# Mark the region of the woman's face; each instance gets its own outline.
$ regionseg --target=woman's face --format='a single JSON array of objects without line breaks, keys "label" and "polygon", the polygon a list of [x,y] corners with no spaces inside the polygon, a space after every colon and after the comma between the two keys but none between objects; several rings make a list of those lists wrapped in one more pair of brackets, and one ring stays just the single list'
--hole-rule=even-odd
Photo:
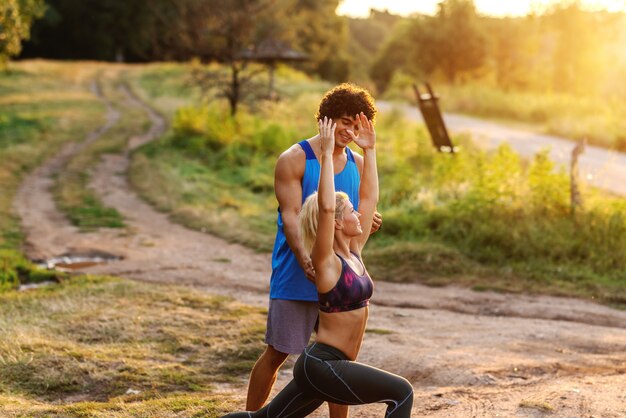
[{"label": "woman's face", "polygon": [[352,142],[352,138],[347,131],[351,130],[357,137],[359,133],[358,128],[358,121],[354,115],[350,116],[345,115],[339,118],[333,119],[333,122],[337,124],[335,132],[335,146],[339,147],[344,148],[351,142]]},{"label": "woman's face", "polygon": [[359,219],[362,216],[353,207],[352,203],[348,201],[346,205],[343,210],[343,230],[344,234],[351,237],[360,235],[363,231],[362,232],[361,225]]}]

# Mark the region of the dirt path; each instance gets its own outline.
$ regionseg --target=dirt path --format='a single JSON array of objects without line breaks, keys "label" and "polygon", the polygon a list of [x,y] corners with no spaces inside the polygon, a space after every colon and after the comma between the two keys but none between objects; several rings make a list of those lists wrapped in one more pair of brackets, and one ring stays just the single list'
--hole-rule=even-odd
[{"label": "dirt path", "polygon": [[82,142],[73,142],[66,145],[53,157],[49,159],[25,178],[18,191],[14,203],[14,210],[20,215],[22,222],[22,228],[25,234],[25,251],[30,260],[45,260],[69,252],[75,252],[74,244],[79,248],[86,248],[89,244],[83,244],[83,236],[78,231],[57,209],[51,191],[54,182],[53,177],[60,172],[73,156],[98,139],[118,122],[121,116],[120,112],[104,99],[99,85],[95,80],[91,85],[92,92],[103,101],[106,107],[106,120],[104,125],[96,129]]},{"label": "dirt path", "polygon": [[[360,360],[403,375],[413,383],[415,390],[414,416],[451,417],[539,417],[545,415],[560,417],[626,417],[626,313],[588,302],[563,298],[508,295],[485,292],[478,293],[455,287],[435,288],[378,282],[371,308],[371,317]],[[91,186],[102,198],[105,204],[116,208],[125,217],[128,227],[124,230],[106,229],[91,233],[78,233],[56,209],[49,189],[52,175],[62,169],[63,162],[80,149],[81,145],[69,146],[29,176],[17,196],[15,204],[28,237],[27,253],[32,259],[69,253],[82,254],[102,252],[123,257],[120,261],[89,268],[85,272],[116,275],[151,282],[165,282],[196,286],[200,290],[233,296],[246,303],[266,306],[270,267],[269,256],[175,224],[138,198],[125,179],[130,150],[161,135],[166,128],[165,120],[125,89],[128,104],[143,108],[150,117],[151,127],[145,135],[129,139],[128,149],[122,155],[106,155],[93,172]],[[107,124],[93,133],[86,141],[97,140],[103,131],[116,123],[119,113],[100,95],[108,109]],[[384,417],[383,406],[371,406],[352,408],[353,417]],[[243,380],[239,385],[221,387],[223,391],[244,403],[245,384]],[[290,369],[281,372],[275,391],[290,379]],[[327,416],[324,406],[312,416]]]}]

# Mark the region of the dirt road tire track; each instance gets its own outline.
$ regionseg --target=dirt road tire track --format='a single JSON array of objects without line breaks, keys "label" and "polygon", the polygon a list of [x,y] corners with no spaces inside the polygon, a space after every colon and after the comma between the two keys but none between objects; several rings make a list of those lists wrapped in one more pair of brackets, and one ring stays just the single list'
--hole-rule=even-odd
[{"label": "dirt road tire track", "polygon": [[[550,297],[479,293],[456,287],[430,288],[416,284],[398,284],[378,282],[372,303],[369,329],[379,331],[366,334],[360,360],[406,376],[415,386],[414,416],[452,417],[541,416],[546,412],[533,407],[544,402],[552,407],[551,416],[589,416],[618,417],[626,415],[626,313],[581,300]],[[164,119],[125,87],[126,105],[142,107],[151,119],[151,128],[143,135],[130,139],[125,153],[105,156],[92,173],[90,186],[106,204],[122,214],[128,226],[125,230],[105,229],[89,233],[79,233],[57,211],[50,193],[51,175],[62,168],[62,162],[82,148],[67,148],[29,175],[17,196],[15,206],[22,219],[28,242],[28,255],[32,258],[58,255],[70,251],[101,251],[122,256],[122,261],[89,268],[84,272],[115,275],[149,282],[174,283],[196,286],[198,290],[232,296],[246,303],[266,306],[270,267],[269,256],[175,224],[140,199],[128,183],[126,174],[131,150],[162,136],[167,126]],[[352,417],[383,417],[384,406],[352,407]],[[244,403],[245,383],[242,379],[240,384],[222,387],[220,391]],[[274,393],[290,379],[290,369],[281,371]],[[100,95],[109,110],[107,124],[115,122],[112,104]],[[102,127],[84,142],[97,140]],[[323,406],[313,416],[327,416]]]},{"label": "dirt road tire track", "polygon": [[[92,249],[80,244],[82,240],[78,230],[57,208],[51,191],[54,182],[54,178],[74,156],[99,139],[119,121],[121,114],[103,94],[98,80],[94,80],[91,84],[91,91],[102,101],[106,108],[105,123],[90,133],[84,141],[68,143],[54,156],[49,159],[25,178],[17,192],[13,206],[15,212],[19,214],[25,238],[23,251],[30,260],[44,260],[71,252],[93,252]],[[75,248],[71,245],[78,245],[81,249]],[[68,241],[68,237],[75,238]]]}]

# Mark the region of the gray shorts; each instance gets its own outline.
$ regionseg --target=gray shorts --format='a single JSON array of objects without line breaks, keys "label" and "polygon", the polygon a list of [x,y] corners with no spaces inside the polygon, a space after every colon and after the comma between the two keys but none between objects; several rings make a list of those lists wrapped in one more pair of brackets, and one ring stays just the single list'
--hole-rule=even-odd
[{"label": "gray shorts", "polygon": [[267,321],[267,328],[265,340],[266,344],[270,345],[279,352],[291,354],[300,354],[308,344],[313,331],[317,323],[319,308],[317,302],[287,300],[279,299],[270,299]]}]

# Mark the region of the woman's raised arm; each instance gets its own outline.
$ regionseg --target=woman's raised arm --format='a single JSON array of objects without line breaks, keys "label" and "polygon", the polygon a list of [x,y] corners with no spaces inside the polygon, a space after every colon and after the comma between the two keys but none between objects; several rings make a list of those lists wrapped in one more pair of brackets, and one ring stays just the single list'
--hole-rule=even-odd
[{"label": "woman's raised arm", "polygon": [[333,152],[335,144],[335,132],[336,124],[330,119],[324,116],[324,119],[319,121],[320,140],[322,153],[318,193],[318,202],[319,214],[316,238],[313,247],[311,257],[316,270],[324,263],[332,258],[333,253],[334,231],[335,207],[336,203],[334,179]]}]

